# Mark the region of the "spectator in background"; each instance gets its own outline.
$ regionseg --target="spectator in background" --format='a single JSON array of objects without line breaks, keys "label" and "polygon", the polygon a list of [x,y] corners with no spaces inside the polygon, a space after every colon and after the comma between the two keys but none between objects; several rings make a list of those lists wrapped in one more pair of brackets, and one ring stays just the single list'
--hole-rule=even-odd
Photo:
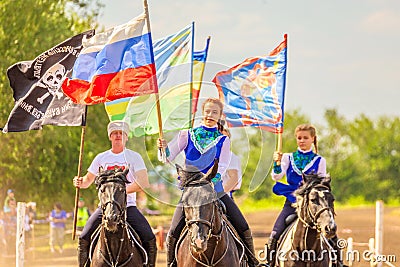
[{"label": "spectator in background", "polygon": [[7,192],[7,196],[5,199],[4,203],[3,210],[6,216],[16,216],[16,200],[14,195],[14,191],[12,189],[8,189]]},{"label": "spectator in background", "polygon": [[36,219],[36,202],[28,202],[27,205],[27,213],[29,217],[29,224],[32,225],[34,224],[34,220]]},{"label": "spectator in background", "polygon": [[80,198],[78,202],[77,221],[77,225],[76,223],[77,229],[78,231],[82,231],[87,221],[91,214],[89,210],[85,205],[84,199],[82,198]]},{"label": "spectator in background", "polygon": [[55,250],[55,245],[59,245],[59,252],[62,253],[63,251],[64,237],[66,224],[67,215],[66,211],[62,209],[61,203],[55,203],[54,208],[51,212],[49,217],[50,223],[50,243],[49,241],[51,253],[52,252],[53,254]]}]

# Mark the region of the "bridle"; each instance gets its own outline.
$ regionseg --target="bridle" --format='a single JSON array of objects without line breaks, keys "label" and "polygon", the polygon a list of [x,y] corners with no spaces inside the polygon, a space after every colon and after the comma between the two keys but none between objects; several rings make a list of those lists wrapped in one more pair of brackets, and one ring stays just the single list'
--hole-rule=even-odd
[{"label": "bridle", "polygon": [[[123,204],[121,204],[113,198],[113,195],[109,195],[109,197],[106,202],[101,204],[101,206],[103,217],[105,216],[105,211],[108,205],[115,206],[116,206],[118,210],[118,214],[116,215],[118,219],[118,224],[120,224],[124,225],[126,222],[126,204],[127,198],[125,184],[119,180],[115,179],[112,179],[105,181],[101,184],[100,189],[101,191],[105,184],[111,183],[115,183],[120,185],[122,186],[116,189],[120,189],[122,195],[123,193],[124,199]],[[104,224],[103,220],[102,219],[102,224]]]},{"label": "bridle", "polygon": [[[299,209],[298,214],[298,221],[301,221],[306,228],[306,231],[304,237],[304,244],[307,244],[308,232],[309,229],[313,229],[316,230],[319,237],[320,243],[320,248],[323,249],[323,244],[324,242],[328,249],[332,253],[334,253],[334,250],[329,241],[325,236],[326,235],[321,234],[322,231],[320,226],[317,221],[323,212],[329,211],[332,217],[335,214],[333,208],[328,206],[320,209],[313,213],[310,207],[309,202],[308,196],[312,189],[323,189],[323,191],[317,191],[320,192],[327,193],[331,193],[330,188],[324,185],[319,185],[315,187],[308,190],[305,194],[304,203],[303,201],[302,209]],[[301,215],[301,210],[306,209],[305,219]],[[307,218],[309,218],[311,222],[307,222]]]},{"label": "bridle", "polygon": [[[191,232],[190,227],[193,224],[203,224],[207,226],[209,228],[206,240],[207,241],[212,237],[220,237],[221,234],[220,233],[217,235],[212,234],[213,226],[215,218],[215,208],[213,207],[210,221],[204,219],[198,218],[189,220],[185,219],[187,228],[190,229],[187,231]],[[222,230],[218,231],[221,232],[221,231]],[[216,205],[215,203],[214,205]]]},{"label": "bridle", "polygon": [[[299,209],[298,216],[299,220],[308,228],[315,229],[320,233],[322,228],[318,225],[317,221],[321,214],[326,211],[331,211],[333,215],[334,213],[333,208],[328,206],[320,209],[314,213],[312,211],[309,204],[308,195],[312,190],[313,189],[321,188],[325,190],[323,191],[317,191],[320,192],[326,192],[330,193],[330,189],[328,186],[322,185],[317,185],[319,186],[310,189],[305,195],[305,201],[303,201],[303,204],[302,209]],[[306,210],[306,218],[304,218],[301,215],[301,211],[305,209]],[[311,218],[310,222],[307,222],[307,218]]]},{"label": "bridle", "polygon": [[[101,204],[102,213],[103,218],[101,224],[96,231],[97,235],[100,235],[100,230],[105,228],[105,222],[104,218],[106,209],[108,205],[114,205],[117,207],[119,214],[117,214],[117,225],[121,225],[122,228],[124,228],[128,236],[124,237],[129,239],[129,232],[128,228],[129,226],[126,222],[126,204],[127,198],[125,184],[122,180],[114,178],[102,181],[98,186],[99,192],[102,192],[105,184],[114,183],[120,185],[114,190],[120,190],[124,197],[123,205],[121,204],[113,198],[114,194],[110,194],[106,202]],[[108,256],[107,258],[99,248],[99,253],[106,264],[111,267],[122,267],[127,265],[131,260],[133,256],[133,252],[131,252],[128,258],[122,262],[120,262],[120,256],[123,246],[125,239],[120,237],[118,251],[115,258],[113,256],[108,242],[107,237],[104,236],[104,242]]]},{"label": "bridle", "polygon": [[[228,230],[225,220],[223,220],[222,215],[220,219],[221,225],[219,229],[214,229],[216,226],[216,217],[218,212],[215,211],[221,209],[219,208],[217,200],[214,200],[212,204],[212,212],[210,220],[206,220],[201,218],[185,219],[187,229],[190,234],[192,233],[191,228],[192,224],[197,224],[197,225],[201,224],[205,225],[209,228],[208,231],[205,242],[207,242],[211,239],[214,238],[216,241],[212,255],[210,260],[203,252],[199,253],[200,259],[196,257],[193,253],[193,242],[189,247],[190,255],[196,262],[205,267],[214,267],[224,258],[227,253],[229,246],[229,238],[227,238]],[[220,241],[222,240],[224,232],[226,237],[227,242],[223,253],[218,259],[214,259],[215,257],[216,250]],[[192,184],[189,186],[198,186],[198,184],[194,185]],[[201,259],[204,259],[204,263]],[[179,248],[177,246],[176,250]]]}]

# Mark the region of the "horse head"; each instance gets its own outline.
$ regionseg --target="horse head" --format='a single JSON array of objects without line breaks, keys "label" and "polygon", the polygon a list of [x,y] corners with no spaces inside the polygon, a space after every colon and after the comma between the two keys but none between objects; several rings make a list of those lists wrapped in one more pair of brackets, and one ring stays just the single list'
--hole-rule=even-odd
[{"label": "horse head", "polygon": [[212,234],[214,228],[218,227],[218,220],[217,215],[218,209],[216,204],[217,196],[212,184],[211,180],[216,174],[218,167],[218,162],[215,161],[214,166],[205,174],[197,170],[184,169],[177,164],[177,170],[183,189],[183,193],[181,198],[187,226],[190,237],[190,243],[195,252],[200,253],[207,250],[207,242]]},{"label": "horse head", "polygon": [[299,219],[307,226],[314,228],[327,238],[333,237],[336,233],[337,228],[334,217],[335,217],[334,206],[334,197],[331,191],[330,183],[331,179],[329,176],[323,177],[313,174],[307,175],[303,174],[303,183],[296,192],[295,190],[297,211]]},{"label": "horse head", "polygon": [[108,170],[104,171],[100,171],[99,175],[95,179],[96,187],[98,191],[98,195],[103,215],[102,222],[106,230],[111,232],[115,232],[118,228],[118,224],[125,222],[126,201],[127,197],[126,192],[126,184],[131,182],[127,180],[126,176],[129,170],[128,168],[124,169],[120,168],[118,169]]}]

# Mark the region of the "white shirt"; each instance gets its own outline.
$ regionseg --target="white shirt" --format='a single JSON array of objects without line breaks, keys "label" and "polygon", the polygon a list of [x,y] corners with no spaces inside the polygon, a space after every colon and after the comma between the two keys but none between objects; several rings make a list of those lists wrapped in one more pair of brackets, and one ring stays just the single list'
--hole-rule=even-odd
[{"label": "white shirt", "polygon": [[[101,167],[105,170],[113,169],[116,167],[129,168],[129,171],[127,175],[127,180],[131,182],[136,181],[135,172],[142,170],[146,170],[145,164],[140,154],[136,152],[129,149],[124,149],[124,151],[115,155],[110,149],[97,155],[92,162],[88,169],[88,171],[98,176],[100,167]],[[127,206],[136,206],[136,192],[134,193],[127,194]]]},{"label": "white shirt", "polygon": [[[278,174],[274,173],[273,168],[271,174],[273,180],[277,181],[283,178],[286,174],[287,169],[289,168],[290,162],[290,156],[294,153],[283,153],[281,161],[281,167],[282,171]],[[318,167],[318,172],[317,174],[323,177],[327,176],[326,175],[326,160],[321,155],[321,158]],[[304,169],[304,171],[308,170],[311,166],[313,162],[313,160],[311,163],[307,165]],[[309,152],[313,149],[307,150],[309,151],[304,151],[298,148],[299,151],[305,153]]]},{"label": "white shirt", "polygon": [[[230,161],[227,170],[237,170],[238,174],[238,181],[237,185],[232,189],[234,190],[238,190],[241,188],[242,180],[242,172],[240,159],[237,155],[232,152],[230,152]],[[225,181],[229,179],[229,176],[227,171],[222,177],[223,183],[225,183]]]}]

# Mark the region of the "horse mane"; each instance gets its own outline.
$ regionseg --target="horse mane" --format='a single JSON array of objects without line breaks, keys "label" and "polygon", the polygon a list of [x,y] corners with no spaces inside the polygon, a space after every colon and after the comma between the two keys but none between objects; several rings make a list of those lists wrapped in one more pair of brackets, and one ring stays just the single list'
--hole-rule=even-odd
[{"label": "horse mane", "polygon": [[99,189],[103,184],[111,182],[118,183],[122,185],[124,185],[128,183],[131,183],[127,180],[126,176],[129,170],[129,168],[124,168],[126,169],[120,168],[115,168],[117,169],[105,170],[99,169],[99,174],[96,176],[95,181],[96,189],[99,190]]},{"label": "horse mane", "polygon": [[180,186],[183,188],[182,201],[185,205],[190,206],[199,206],[213,202],[216,198],[216,195],[212,185],[210,174],[213,171],[211,170],[205,174],[192,167],[185,169],[178,165],[176,165],[177,170],[179,177],[180,182]]},{"label": "horse mane", "polygon": [[315,173],[307,174],[303,174],[303,181],[299,188],[294,192],[295,195],[302,196],[310,192],[311,189],[316,187],[319,186],[325,187],[329,189],[329,191],[331,191],[331,187],[330,183],[331,179],[329,175],[327,176],[322,176]]},{"label": "horse mane", "polygon": [[183,174],[185,175],[180,175],[180,181],[181,187],[185,188],[186,187],[192,187],[204,185],[210,183],[208,180],[202,179],[203,178],[203,174],[201,172],[197,171],[198,172],[194,172],[182,170],[180,171],[181,173],[179,174]]}]

